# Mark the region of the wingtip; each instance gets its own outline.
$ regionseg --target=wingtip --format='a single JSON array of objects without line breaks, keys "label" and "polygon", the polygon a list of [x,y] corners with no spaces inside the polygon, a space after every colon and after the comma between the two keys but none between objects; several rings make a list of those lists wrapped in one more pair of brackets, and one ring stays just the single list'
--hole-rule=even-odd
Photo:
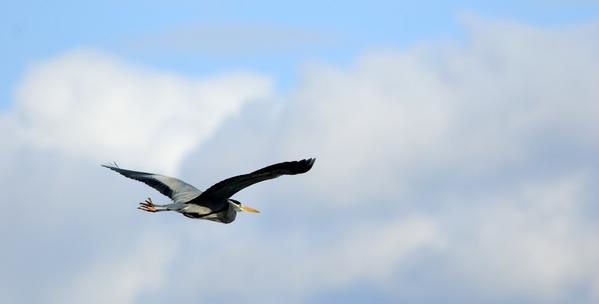
[{"label": "wingtip", "polygon": [[109,163],[101,164],[101,166],[109,169],[120,168],[117,163],[113,161],[112,165],[111,163]]},{"label": "wingtip", "polygon": [[301,167],[304,167],[300,170],[302,174],[303,173],[308,172],[313,166],[316,160],[316,158],[310,158],[300,161],[300,162],[303,166]]}]

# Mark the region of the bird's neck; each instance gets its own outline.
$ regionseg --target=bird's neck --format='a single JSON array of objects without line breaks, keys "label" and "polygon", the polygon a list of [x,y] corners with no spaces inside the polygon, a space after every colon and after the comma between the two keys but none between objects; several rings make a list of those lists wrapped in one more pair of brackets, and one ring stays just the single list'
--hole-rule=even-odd
[{"label": "bird's neck", "polygon": [[234,221],[236,217],[237,213],[235,206],[231,206],[233,205],[230,203],[229,204],[225,211],[220,214],[221,216],[221,221],[224,223],[230,223]]}]

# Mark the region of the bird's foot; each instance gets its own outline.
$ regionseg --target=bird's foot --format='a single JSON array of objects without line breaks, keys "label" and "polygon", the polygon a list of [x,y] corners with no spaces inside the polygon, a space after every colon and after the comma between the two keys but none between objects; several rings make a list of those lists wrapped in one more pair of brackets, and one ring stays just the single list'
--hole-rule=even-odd
[{"label": "bird's foot", "polygon": [[144,202],[141,202],[139,207],[136,209],[144,210],[142,211],[153,212],[151,213],[157,212],[157,210],[151,198],[147,198]]}]

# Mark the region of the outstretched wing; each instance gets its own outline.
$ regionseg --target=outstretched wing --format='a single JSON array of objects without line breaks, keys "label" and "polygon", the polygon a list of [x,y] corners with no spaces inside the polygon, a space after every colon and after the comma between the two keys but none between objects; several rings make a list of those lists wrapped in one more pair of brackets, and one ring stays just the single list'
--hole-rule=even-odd
[{"label": "outstretched wing", "polygon": [[314,158],[297,161],[284,162],[271,165],[248,174],[232,177],[217,183],[209,188],[199,196],[197,200],[198,202],[207,201],[215,202],[216,201],[225,201],[239,191],[247,187],[260,182],[278,177],[282,175],[292,175],[304,173],[310,170],[315,162]]},{"label": "outstretched wing", "polygon": [[176,178],[166,176],[157,174],[136,171],[124,169],[122,169],[116,166],[106,165],[101,165],[104,167],[117,172],[124,176],[144,183],[157,190],[164,195],[169,197],[175,202],[187,202],[199,196],[202,192],[194,187]]}]

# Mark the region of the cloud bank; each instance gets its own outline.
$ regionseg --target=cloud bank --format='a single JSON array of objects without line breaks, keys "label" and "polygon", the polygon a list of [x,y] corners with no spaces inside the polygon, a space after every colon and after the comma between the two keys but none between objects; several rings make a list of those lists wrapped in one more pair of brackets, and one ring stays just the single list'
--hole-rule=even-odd
[{"label": "cloud bank", "polygon": [[[8,249],[0,254],[5,272],[0,278],[3,302],[41,302],[78,303],[93,293],[93,302],[136,303],[194,303],[265,302],[269,303],[396,302],[427,303],[451,302],[470,303],[593,303],[599,300],[599,252],[597,192],[599,88],[599,31],[596,25],[549,29],[471,18],[466,23],[467,39],[461,43],[429,41],[406,49],[370,50],[346,67],[315,65],[304,68],[300,82],[288,93],[276,96],[267,77],[245,73],[224,74],[197,80],[142,69],[92,51],[71,52],[32,67],[19,87],[15,106],[0,119],[0,127],[10,131],[1,155],[3,204],[10,204],[15,216],[4,215],[0,228],[19,232],[3,236]],[[123,167],[175,173],[201,188],[229,176],[250,171],[272,162],[314,156],[319,159],[310,174],[259,184],[238,194],[237,198],[265,212],[257,216],[241,216],[230,226],[188,220],[176,215],[151,216],[134,212],[134,202],[156,192],[97,168],[98,160],[117,159]],[[41,288],[37,295],[21,295],[33,283]]]},{"label": "cloud bank", "polygon": [[258,100],[271,94],[271,81],[267,77],[249,73],[231,73],[213,76],[208,79],[186,79],[173,74],[157,72],[129,65],[107,55],[88,50],[81,50],[65,54],[46,62],[34,65],[26,75],[18,89],[14,111],[23,135],[33,144],[43,148],[55,149],[74,156],[91,156],[98,160],[117,159],[135,166],[147,166],[157,164],[157,170],[174,173],[183,157],[189,153],[216,129],[221,120],[238,112],[245,103]]}]

